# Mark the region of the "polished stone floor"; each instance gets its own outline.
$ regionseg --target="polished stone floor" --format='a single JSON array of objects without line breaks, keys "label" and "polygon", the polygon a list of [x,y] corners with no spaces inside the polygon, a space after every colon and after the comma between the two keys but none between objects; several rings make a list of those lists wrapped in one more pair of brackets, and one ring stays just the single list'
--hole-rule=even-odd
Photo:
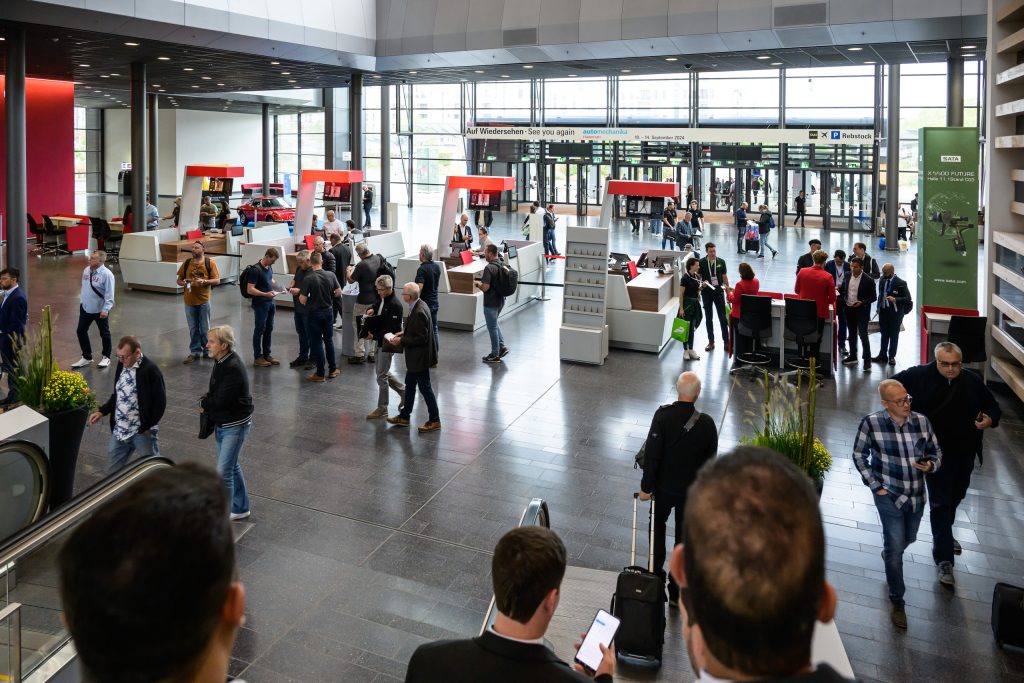
[{"label": "polished stone floor", "polygon": [[[486,333],[442,331],[440,367],[433,373],[444,428],[428,436],[364,419],[375,404],[376,388],[369,367],[343,365],[339,379],[313,386],[285,367],[251,370],[256,407],[254,428],[241,456],[254,511],[238,544],[241,576],[247,587],[248,611],[230,670],[248,681],[400,681],[412,650],[429,639],[475,635],[489,602],[489,554],[500,535],[515,524],[530,497],[543,497],[551,506],[552,526],[566,540],[573,566],[616,571],[628,562],[631,494],[640,479],[631,462],[657,405],[673,399],[673,382],[683,367],[694,368],[705,380],[700,406],[718,422],[723,452],[748,433],[756,385],[731,381],[724,351],[702,352],[703,360],[684,364],[680,347],[672,343],[659,355],[613,350],[603,368],[566,364],[557,359],[560,296],[556,289],[549,302],[531,304],[502,322],[512,353],[500,367],[479,363],[488,346]],[[1017,442],[1024,431],[1024,416],[1017,401],[1002,393],[1004,424],[987,438],[987,456],[958,515],[956,534],[964,547],[955,591],[941,590],[932,565],[927,518],[906,560],[909,631],[899,634],[890,626],[880,549],[881,533],[874,507],[849,458],[858,416],[878,408],[876,384],[893,371],[877,365],[870,374],[843,366],[819,393],[818,422],[821,436],[836,457],[821,499],[827,530],[829,577],[839,591],[838,626],[855,671],[862,680],[1024,681],[1024,659],[998,650],[989,631],[990,596],[996,580],[1020,583],[1024,568],[1024,476]],[[136,334],[166,374],[169,406],[160,434],[163,453],[177,460],[214,463],[214,443],[197,439],[196,401],[207,386],[210,364],[180,365],[187,348],[187,328],[181,303],[172,296],[121,289],[111,320],[114,335]],[[74,331],[82,256],[35,259],[31,269],[30,310],[50,302],[58,315],[57,357],[65,366],[79,357]],[[766,289],[791,291],[795,260],[819,229],[785,229],[777,236],[781,252],[776,261],[749,259]],[[252,317],[234,287],[220,287],[213,294],[213,319],[241,330],[241,354],[248,356]],[[86,431],[78,481],[79,490],[103,474],[108,430],[99,425]],[[409,251],[436,231],[438,209],[427,207],[400,216]],[[284,361],[295,357],[297,345],[289,310],[280,310],[273,353]],[[654,246],[654,239],[616,225],[612,246],[633,253]],[[896,371],[915,363],[917,324],[908,316]],[[915,288],[915,251],[885,255]],[[83,372],[102,397],[112,389],[113,369]],[[823,237],[827,249],[847,248],[863,235],[833,231]],[[496,219],[497,238],[513,237],[519,222],[503,214]],[[88,197],[91,210],[118,211],[113,197]],[[731,227],[711,226],[707,237],[730,245]],[[737,257],[726,247],[721,253],[734,270]],[[418,404],[414,419],[425,421],[424,407]],[[698,349],[704,348],[704,328],[697,332]],[[551,268],[551,281],[561,281],[558,266]]]}]

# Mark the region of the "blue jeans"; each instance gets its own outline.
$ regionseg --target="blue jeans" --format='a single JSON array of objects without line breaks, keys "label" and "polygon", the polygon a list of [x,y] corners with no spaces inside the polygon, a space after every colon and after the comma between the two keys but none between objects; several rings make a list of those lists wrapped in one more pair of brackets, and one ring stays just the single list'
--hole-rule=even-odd
[{"label": "blue jeans", "polygon": [[363,207],[364,217],[364,227],[368,227],[372,225],[371,222],[371,216],[370,212],[372,207],[364,205]]},{"label": "blue jeans", "polygon": [[675,250],[676,246],[676,240],[674,236],[670,237],[663,234],[662,238],[661,249],[665,250],[667,243],[671,250]]},{"label": "blue jeans", "polygon": [[275,314],[275,305],[272,301],[268,304],[262,304],[252,307],[255,319],[253,337],[254,360],[261,357],[271,355],[271,339],[273,330]]},{"label": "blue jeans", "polygon": [[334,332],[332,321],[333,312],[331,308],[323,308],[323,309],[307,311],[308,323],[307,332],[309,339],[309,346],[316,364],[316,374],[322,377],[326,375],[325,366],[326,361],[327,371],[333,372],[336,368],[336,360],[333,340]]},{"label": "blue jeans", "polygon": [[916,510],[912,510],[909,501],[897,510],[891,492],[883,496],[873,495],[875,505],[880,518],[883,530],[883,558],[891,602],[896,605],[904,605],[905,585],[903,575],[903,554],[905,549],[916,540],[917,533],[925,507],[923,500]]},{"label": "blue jeans", "polygon": [[438,315],[439,307],[435,305],[436,306],[428,306],[431,313],[433,332],[435,340],[435,345],[439,350],[439,326]]},{"label": "blue jeans", "polygon": [[418,387],[428,407],[428,421],[439,422],[439,412],[437,402],[431,386],[429,370],[421,371],[407,371],[405,378],[405,393],[404,406],[399,415],[405,419],[410,419],[414,404],[417,389]]},{"label": "blue jeans", "polygon": [[144,433],[135,435],[128,441],[119,441],[112,433],[108,448],[109,463],[108,472],[115,472],[126,466],[134,453],[138,451],[140,457],[156,456],[160,455],[158,443],[158,428],[154,427]]},{"label": "blue jeans", "polygon": [[231,427],[215,426],[215,436],[218,452],[217,470],[222,477],[231,502],[231,513],[237,513],[249,512],[250,504],[245,482],[239,462],[239,456],[243,445],[251,429],[252,425],[251,420],[241,425]]},{"label": "blue jeans", "polygon": [[660,217],[656,218],[651,218],[651,229],[652,233],[656,235],[660,234],[661,230],[662,221]]},{"label": "blue jeans", "polygon": [[498,324],[498,318],[503,308],[504,302],[501,305],[494,307],[483,306],[485,322],[490,339],[491,347],[491,354],[497,356],[501,347],[505,345],[504,339],[500,328]]},{"label": "blue jeans", "polygon": [[544,253],[547,255],[553,255],[557,254],[555,235],[555,230],[551,229],[544,229],[543,236]]},{"label": "blue jeans", "polygon": [[310,344],[308,332],[308,315],[306,311],[297,309],[294,312],[294,322],[299,341],[299,358],[307,361],[310,357]]},{"label": "blue jeans", "polygon": [[185,305],[185,312],[190,334],[190,343],[189,350],[192,355],[208,354],[206,349],[207,337],[210,326],[210,302],[198,305]]},{"label": "blue jeans", "polygon": [[760,248],[759,255],[762,256],[764,255],[766,249],[773,252],[775,251],[774,247],[767,242],[767,238],[770,233],[761,233],[759,237],[760,237]]}]

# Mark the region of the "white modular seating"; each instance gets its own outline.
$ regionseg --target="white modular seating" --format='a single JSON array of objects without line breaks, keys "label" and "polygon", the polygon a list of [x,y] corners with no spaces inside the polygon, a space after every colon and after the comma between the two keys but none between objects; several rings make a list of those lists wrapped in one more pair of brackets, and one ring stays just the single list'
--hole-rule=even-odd
[{"label": "white modular seating", "polygon": [[607,318],[609,329],[609,346],[613,348],[659,353],[669,341],[672,329],[673,321],[677,314],[679,303],[678,297],[672,297],[666,305],[656,312],[652,311],[634,310],[627,290],[627,284],[624,277],[614,276],[609,278],[608,287]]},{"label": "white modular seating", "polygon": [[[182,293],[182,287],[177,286],[176,281],[180,262],[167,262],[161,260],[160,244],[180,240],[178,229],[173,227],[140,233],[131,233],[124,235],[121,247],[119,261],[123,279],[128,288],[169,293]],[[211,260],[215,262],[223,280],[231,281],[237,279],[238,269],[237,258],[230,256],[210,255]],[[241,239],[228,236],[228,253],[236,252]]]}]

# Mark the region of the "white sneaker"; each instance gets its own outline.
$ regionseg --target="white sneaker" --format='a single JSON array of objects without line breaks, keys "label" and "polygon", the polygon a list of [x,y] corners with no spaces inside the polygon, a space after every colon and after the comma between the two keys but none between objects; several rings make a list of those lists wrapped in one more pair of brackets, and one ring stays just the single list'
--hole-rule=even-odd
[{"label": "white sneaker", "polygon": [[230,520],[235,521],[242,520],[247,518],[251,516],[251,511],[247,511],[239,513],[230,513]]},{"label": "white sneaker", "polygon": [[343,329],[343,322],[339,320],[334,326],[334,329],[339,330]]},{"label": "white sneaker", "polygon": [[108,368],[111,363],[110,358],[104,356],[97,364],[99,368]]},{"label": "white sneaker", "polygon": [[82,368],[91,365],[92,362],[91,359],[87,359],[83,357],[71,365],[71,368],[76,369]]}]

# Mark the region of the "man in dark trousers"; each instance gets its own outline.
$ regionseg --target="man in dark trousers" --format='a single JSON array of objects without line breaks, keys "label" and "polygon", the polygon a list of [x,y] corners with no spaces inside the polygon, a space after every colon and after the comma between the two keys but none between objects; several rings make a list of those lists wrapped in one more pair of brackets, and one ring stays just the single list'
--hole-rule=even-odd
[{"label": "man in dark trousers", "polygon": [[737,233],[737,254],[745,254],[745,235],[747,227],[747,216],[746,211],[748,204],[744,201],[734,213],[735,222]]},{"label": "man in dark trousers", "polygon": [[937,564],[939,582],[952,587],[955,582],[953,574],[954,555],[959,555],[963,549],[953,536],[953,525],[958,507],[967,493],[976,457],[981,461],[984,430],[998,426],[1001,416],[1001,409],[979,374],[962,368],[962,353],[958,345],[943,341],[934,348],[935,361],[905,370],[895,375],[912,397],[914,410],[928,417],[935,431],[943,456],[942,469],[926,476],[933,541],[932,557]]},{"label": "man in dark trousers", "polygon": [[808,349],[816,357],[819,351],[826,323],[831,325],[832,313],[828,307],[836,304],[836,291],[832,277],[823,268],[828,256],[823,250],[814,251],[812,267],[798,271],[794,288],[797,298],[815,301],[816,305],[817,321],[819,335],[817,343]]},{"label": "man in dark trousers", "polygon": [[324,270],[322,253],[314,251],[309,258],[311,272],[304,278],[300,292],[299,300],[307,308],[307,334],[309,339],[310,351],[316,365],[315,372],[306,377],[307,381],[315,383],[323,383],[328,378],[334,378],[341,374],[337,367],[331,322],[334,299],[341,297],[341,287],[334,272]]},{"label": "man in dark trousers", "polygon": [[809,241],[809,251],[798,258],[796,269],[796,273],[799,274],[800,270],[814,266],[813,255],[816,251],[821,250],[822,242],[818,239],[813,239]]},{"label": "man in dark trousers", "polygon": [[371,227],[371,214],[370,214],[374,201],[374,194],[372,185],[366,184],[363,189],[362,202],[362,206],[364,214],[364,227]]},{"label": "man in dark trousers", "polygon": [[[329,237],[331,245],[329,253],[333,255],[335,267],[334,271],[339,283],[347,283],[348,268],[354,260],[352,248],[348,240],[337,233],[331,233]],[[344,326],[342,300],[339,298],[334,300],[333,317],[335,329],[340,329]]]},{"label": "man in dark trousers", "polygon": [[880,363],[887,362],[891,367],[896,364],[896,354],[903,317],[912,310],[912,299],[906,282],[895,275],[893,263],[885,263],[882,268],[882,276],[878,283],[877,308],[881,338],[879,354],[873,360]]},{"label": "man in dark trousers", "polygon": [[862,262],[862,266],[865,273],[871,280],[878,280],[880,276],[880,271],[876,260],[866,253],[866,246],[863,242],[854,243],[853,251],[855,256],[860,258]]},{"label": "man in dark trousers", "polygon": [[0,407],[7,407],[17,402],[18,398],[17,385],[15,379],[15,369],[18,363],[17,356],[18,347],[24,343],[27,320],[27,299],[23,291],[19,286],[20,271],[13,266],[0,270],[0,287],[3,291],[3,299],[0,303],[0,358],[3,372],[7,375],[9,391],[7,395],[0,403]]},{"label": "man in dark trousers", "polygon": [[870,304],[875,301],[877,296],[874,283],[863,270],[860,257],[855,257],[850,261],[851,269],[850,276],[839,290],[838,302],[845,310],[845,315],[849,331],[849,354],[843,361],[843,365],[856,365],[858,361],[857,356],[858,338],[862,346],[863,369],[870,372],[871,366],[870,341],[868,336],[867,325],[870,314]]},{"label": "man in dark trousers", "polygon": [[717,256],[717,249],[715,243],[709,242],[705,245],[706,256],[699,260],[699,271],[703,282],[709,285],[701,288],[701,296],[707,324],[708,343],[704,351],[712,351],[715,347],[715,338],[712,314],[716,309],[722,333],[724,345],[727,349],[729,345],[729,336],[728,321],[725,310],[726,294],[729,287],[729,280],[725,261]]},{"label": "man in dark trousers", "polygon": [[796,215],[794,219],[794,226],[796,221],[800,221],[800,226],[805,228],[806,204],[806,199],[805,192],[801,190],[795,200]]},{"label": "man in dark trousers", "polygon": [[[826,262],[825,269],[833,278],[837,291],[850,276],[851,268],[846,260],[847,254],[842,250],[836,250],[832,261]],[[837,330],[838,345],[840,354],[846,355],[847,327],[846,312],[844,306],[837,306]]]},{"label": "man in dark trousers", "polygon": [[[641,500],[655,499],[654,536],[654,570],[664,580],[665,543],[666,525],[671,511],[675,511],[675,538],[673,547],[681,542],[687,493],[701,467],[716,456],[718,444],[717,429],[711,417],[696,410],[695,405],[701,390],[701,380],[695,372],[683,372],[676,381],[677,401],[660,407],[655,413],[645,444],[644,468],[640,496]],[[670,579],[668,589],[669,605],[675,607],[678,600],[678,586]]]},{"label": "man in dark trousers", "polygon": [[524,682],[567,683],[612,682],[615,668],[614,647],[600,646],[603,659],[591,678],[585,675],[579,665],[573,670],[546,646],[544,636],[559,604],[560,588],[567,564],[567,551],[561,539],[550,529],[535,525],[515,528],[503,535],[495,547],[491,565],[494,605],[497,612],[494,623],[479,636],[471,639],[439,641],[419,646],[410,658],[405,683],[519,683]]},{"label": "man in dark trousers", "polygon": [[430,368],[437,363],[437,348],[432,326],[431,313],[428,306],[420,297],[420,288],[414,281],[403,285],[402,296],[403,300],[411,309],[403,330],[392,337],[394,344],[403,350],[406,362],[405,393],[404,402],[398,415],[386,419],[388,423],[401,426],[409,426],[417,388],[419,389],[428,408],[428,421],[417,429],[422,433],[441,429],[438,406],[430,381]]},{"label": "man in dark trousers", "polygon": [[404,308],[395,293],[392,277],[386,275],[382,275],[377,278],[375,285],[380,301],[367,312],[364,327],[368,339],[378,347],[375,356],[375,371],[378,388],[378,399],[377,408],[367,415],[367,419],[376,419],[388,416],[389,388],[398,393],[400,411],[404,403],[405,386],[392,374],[391,369],[395,348],[386,341],[386,335],[401,332],[403,324]]}]

